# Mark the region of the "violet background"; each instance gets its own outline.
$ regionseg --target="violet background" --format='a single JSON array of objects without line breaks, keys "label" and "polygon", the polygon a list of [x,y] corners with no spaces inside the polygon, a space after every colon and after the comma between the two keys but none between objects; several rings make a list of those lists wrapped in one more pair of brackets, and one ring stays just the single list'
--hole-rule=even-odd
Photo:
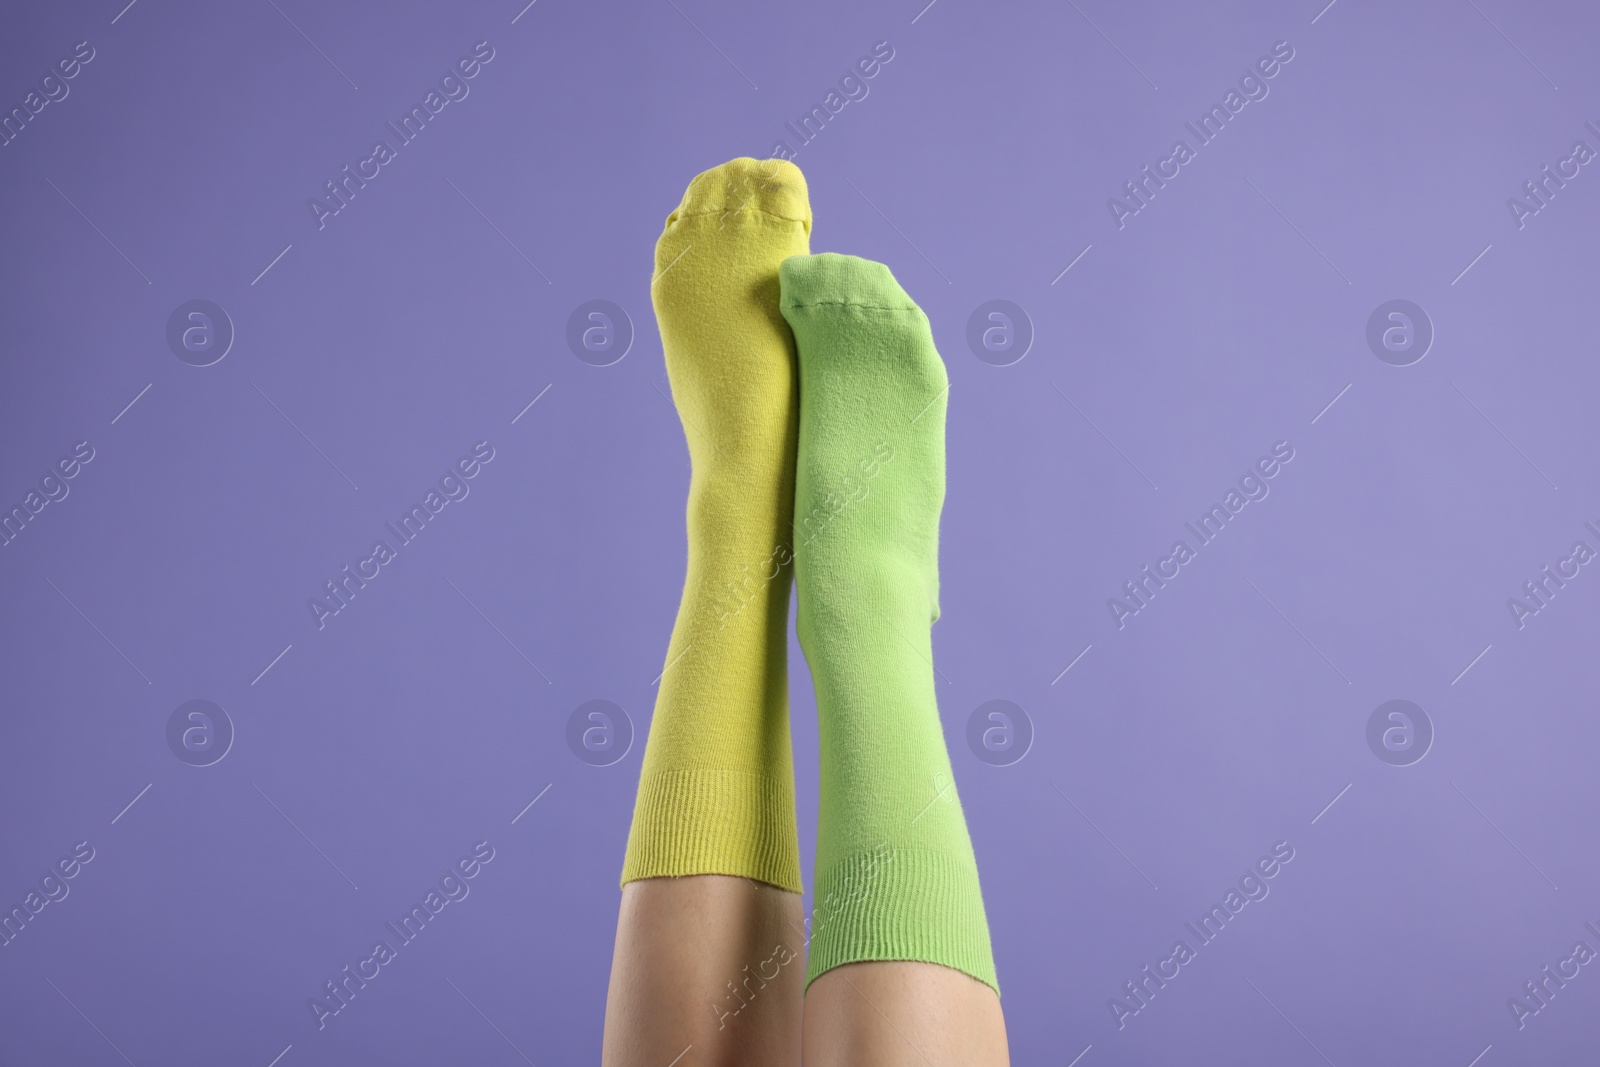
[{"label": "violet background", "polygon": [[[982,872],[1016,1064],[1551,1064],[1593,1055],[1600,1024],[1589,966],[1519,1032],[1506,1001],[1600,923],[1600,867],[1593,844],[1600,579],[1589,566],[1519,631],[1505,602],[1600,522],[1593,285],[1600,202],[1589,166],[1519,231],[1505,202],[1600,123],[1592,7],[1488,0],[1020,4],[827,2],[776,11],[724,2],[215,5],[116,0],[18,8],[0,42],[0,101],[7,109],[81,39],[97,56],[0,156],[5,269],[0,501],[8,509],[79,439],[97,456],[0,556],[4,683],[0,688],[0,905],[9,910],[80,839],[97,855],[0,955],[0,1064],[595,1063],[632,793],[682,576],[687,459],[647,298],[653,241],[691,176],[734,155],[764,155],[879,40],[895,57],[796,159],[810,181],[817,249],[883,259],[930,316],[952,378],[937,654],[942,713]],[[320,632],[306,603],[480,439],[497,451],[470,488]],[[307,1003],[479,839],[496,850],[470,889],[319,1032]],[[1118,631],[1105,603],[1280,439],[1296,458],[1148,607]],[[471,86],[320,232],[305,203],[481,39],[496,51]],[[1121,231],[1105,203],[1281,39],[1295,59]],[[1280,839],[1296,859],[1122,1030],[1106,1005]],[[197,369],[167,348],[167,316],[193,297],[221,304],[238,333],[226,359]],[[1393,297],[1420,303],[1437,332],[1424,360],[1395,368],[1366,347],[1367,316]],[[221,704],[237,732],[226,759],[192,768],[167,748],[168,716],[195,697]],[[963,339],[972,309],[999,297],[1025,308],[1037,337],[1020,363],[986,365]],[[568,715],[591,698],[619,703],[638,735],[615,765],[586,766],[565,742]],[[1420,704],[1437,733],[1420,763],[1391,767],[1367,748],[1368,715],[1395,697]],[[567,349],[567,316],[592,298],[617,302],[636,330],[626,358],[595,368]],[[965,743],[968,715],[993,698],[1024,707],[1036,737],[1020,763],[988,766]],[[816,715],[799,649],[790,662],[803,852],[814,847]]]}]

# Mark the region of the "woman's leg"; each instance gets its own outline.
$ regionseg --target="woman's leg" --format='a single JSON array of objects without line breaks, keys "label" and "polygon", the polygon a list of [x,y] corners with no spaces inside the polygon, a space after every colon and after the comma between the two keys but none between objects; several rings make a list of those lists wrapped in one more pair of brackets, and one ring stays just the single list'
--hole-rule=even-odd
[{"label": "woman's leg", "polygon": [[800,416],[796,484],[798,631],[817,694],[821,760],[820,799],[804,1029],[806,1065],[1006,1064],[1008,1055],[975,856],[955,785],[935,692],[930,626],[939,616],[937,558],[939,521],[944,495],[944,430],[948,377],[925,316],[881,263],[824,253],[788,259],[780,268],[782,310],[795,333],[800,369]]},{"label": "woman's leg", "polygon": [[794,344],[778,308],[778,265],[808,247],[810,213],[804,178],[790,163],[737,159],[695,177],[658,241],[652,292],[672,394],[690,451],[686,575],[680,609],[666,653],[646,746],[622,875],[623,889],[604,1036],[604,1063],[644,1067],[797,1063],[804,961],[800,868],[793,795],[786,664],[797,399]]},{"label": "woman's leg", "polygon": [[624,887],[608,995],[602,1067],[740,1067],[795,1064],[800,1041],[804,971],[801,896],[743,878],[705,875],[635,881]]},{"label": "woman's leg", "polygon": [[816,979],[805,996],[803,1046],[804,1067],[929,1067],[1004,1067],[1010,1062],[1000,1000],[992,988],[958,971],[933,964],[914,962],[861,962],[836,967]]}]

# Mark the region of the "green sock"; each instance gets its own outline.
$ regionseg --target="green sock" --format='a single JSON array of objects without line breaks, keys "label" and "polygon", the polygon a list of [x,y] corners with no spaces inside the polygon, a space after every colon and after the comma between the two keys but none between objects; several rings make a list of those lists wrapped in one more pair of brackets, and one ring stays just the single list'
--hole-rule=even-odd
[{"label": "green sock", "polygon": [[798,893],[801,889],[787,704],[786,654],[797,399],[793,339],[778,309],[778,266],[786,257],[807,252],[811,222],[805,179],[792,163],[743,158],[696,176],[658,241],[652,293],[675,405],[684,426],[692,467],[687,513],[687,574],[648,736],[621,881],[701,874],[743,876]]},{"label": "green sock", "polygon": [[948,380],[925,317],[881,263],[824,253],[785,259],[780,269],[782,311],[795,335],[800,367],[800,411],[795,508],[798,633],[815,682],[821,741],[821,792],[807,984],[832,966],[861,961],[922,961],[946,965],[998,989],[975,859],[955,787],[936,702],[929,630],[938,613],[937,541],[944,490],[944,427]]}]

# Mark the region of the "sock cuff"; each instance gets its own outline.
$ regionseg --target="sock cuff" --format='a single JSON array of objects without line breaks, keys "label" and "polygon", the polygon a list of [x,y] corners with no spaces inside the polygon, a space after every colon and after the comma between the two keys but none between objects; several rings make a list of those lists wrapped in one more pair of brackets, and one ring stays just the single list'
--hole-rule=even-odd
[{"label": "sock cuff", "polygon": [[933,963],[956,969],[988,985],[1000,994],[976,868],[970,859],[959,859],[940,852],[894,848],[885,843],[872,852],[860,852],[839,861],[815,878],[806,986],[829,969],[852,962],[905,961]]},{"label": "sock cuff", "polygon": [[713,874],[746,877],[798,894],[802,888],[792,779],[728,769],[700,768],[662,772],[641,777],[620,884],[647,878]]}]

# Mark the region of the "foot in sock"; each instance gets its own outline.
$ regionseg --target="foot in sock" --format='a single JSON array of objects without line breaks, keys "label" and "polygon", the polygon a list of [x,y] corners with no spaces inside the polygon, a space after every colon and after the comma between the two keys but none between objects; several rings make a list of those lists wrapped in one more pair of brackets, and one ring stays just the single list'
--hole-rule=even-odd
[{"label": "foot in sock", "polygon": [[944,426],[948,380],[925,317],[881,263],[824,253],[787,259],[781,266],[782,313],[794,331],[800,367],[800,413],[795,502],[798,633],[815,683],[821,740],[821,794],[807,982],[841,964],[868,961],[924,961],[958,969],[998,990],[974,854],[953,780],[935,696],[930,628],[938,616],[937,531],[944,494]]},{"label": "foot in sock", "polygon": [[786,689],[786,655],[797,400],[794,342],[779,310],[778,267],[785,258],[808,251],[811,218],[804,177],[787,161],[737,159],[695,177],[658,241],[652,292],[673,396],[690,450],[687,574],[648,738],[621,882],[693,874],[740,875],[795,892],[801,890]]}]

